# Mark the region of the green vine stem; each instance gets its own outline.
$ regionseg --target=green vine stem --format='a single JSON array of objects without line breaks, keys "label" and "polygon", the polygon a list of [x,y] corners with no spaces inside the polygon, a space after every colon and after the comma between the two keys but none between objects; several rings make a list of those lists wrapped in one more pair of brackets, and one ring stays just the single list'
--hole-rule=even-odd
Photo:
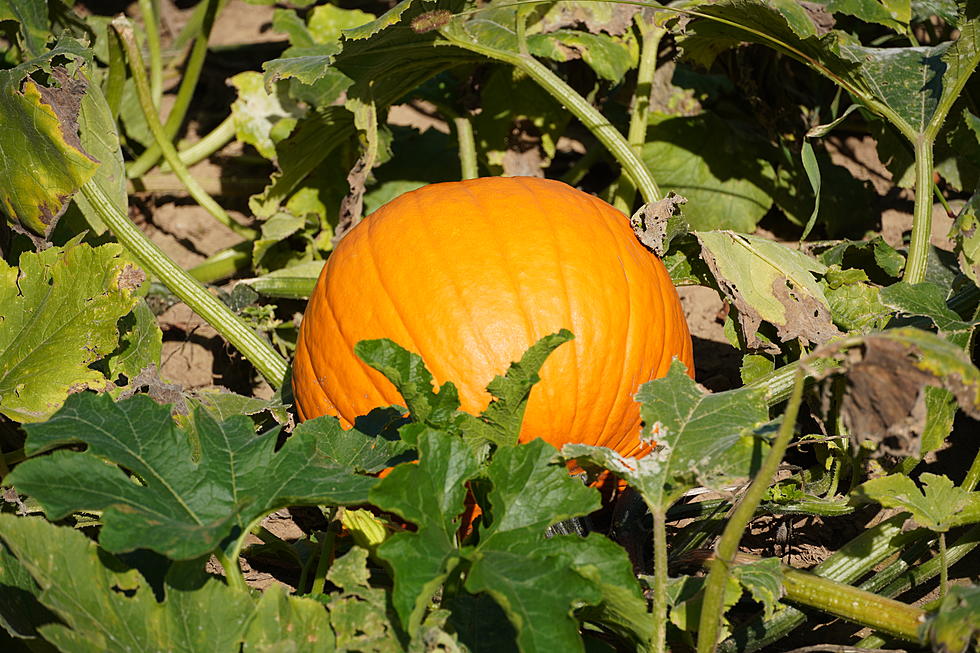
[{"label": "green vine stem", "polygon": [[716,549],[704,587],[701,615],[698,628],[697,653],[712,653],[716,650],[724,608],[724,595],[731,567],[734,562],[739,543],[748,523],[753,517],[776,473],[793,435],[804,388],[804,373],[797,370],[792,390],[779,432],[747,491],[730,516]]},{"label": "green vine stem", "polygon": [[915,141],[915,198],[913,210],[913,224],[909,248],[908,260],[902,281],[913,284],[922,282],[925,278],[932,227],[933,140],[925,135],[921,135]]},{"label": "green vine stem", "polygon": [[163,78],[163,73],[160,38],[157,18],[158,14],[154,0],[138,0],[138,4],[143,23],[150,62],[150,81],[151,95],[154,107],[159,109],[162,96]]},{"label": "green vine stem", "polygon": [[666,531],[666,514],[660,507],[656,509],[651,508],[653,519],[653,576],[652,614],[655,620],[651,645],[652,653],[664,653],[666,646],[666,633],[668,598],[667,592],[668,578],[667,570],[668,566],[668,557]]},{"label": "green vine stem", "polygon": [[103,91],[114,122],[118,118],[126,77],[125,57],[119,37],[111,26],[106,27],[108,58],[108,68],[103,87]]},{"label": "green vine stem", "polygon": [[782,567],[783,585],[788,600],[821,610],[859,624],[914,642],[919,642],[918,632],[926,614],[922,609],[871,593],[852,586],[839,583],[812,574],[787,567]]},{"label": "green vine stem", "polygon": [[287,372],[287,363],[267,342],[262,339],[228,308],[176,264],[142,233],[112,201],[99,186],[90,181],[83,186],[81,191],[116,237],[136,258],[147,271],[159,279],[179,298],[204,319],[244,355],[256,368],[274,389],[281,387]]},{"label": "green vine stem", "polygon": [[[207,158],[222,148],[236,136],[236,130],[233,118],[230,114],[217,127],[193,144],[178,152],[180,161],[187,166],[191,166]],[[171,171],[169,163],[165,162],[160,168],[163,173]]]},{"label": "green vine stem", "polygon": [[[633,96],[627,139],[637,156],[642,156],[642,147],[646,142],[651,94],[657,66],[657,58],[661,41],[667,32],[664,28],[641,23],[642,44],[637,73],[636,87]],[[618,184],[613,205],[627,215],[631,214],[635,199],[636,189],[628,175],[623,175]]]},{"label": "green vine stem", "polygon": [[200,185],[181,161],[174,146],[167,137],[152,102],[141,55],[135,40],[131,23],[125,17],[118,17],[111,22],[120,38],[128,58],[138,97],[144,116],[157,144],[174,172],[185,186],[193,199],[220,222],[239,235],[248,240],[253,240],[258,234],[254,230],[238,224],[227,213]]},{"label": "green vine stem", "polygon": [[594,107],[576,91],[546,66],[531,56],[518,54],[489,47],[465,38],[457,38],[444,26],[440,31],[447,40],[436,44],[450,44],[514,66],[529,76],[558,101],[584,125],[610,152],[639,190],[645,202],[656,202],[663,198],[661,192],[649,170],[620,132]]},{"label": "green vine stem", "polygon": [[339,515],[345,509],[341,507],[336,509],[326,531],[321,534],[322,538],[318,559],[311,588],[311,594],[322,594],[325,592],[327,571],[332,564],[334,556],[334,550],[337,532],[340,526]]},{"label": "green vine stem", "polygon": [[237,556],[233,559],[218,548],[214,553],[215,557],[224,569],[226,581],[229,587],[240,592],[248,592],[248,587],[243,577]]},{"label": "green vine stem", "polygon": [[[174,104],[163,127],[166,142],[172,142],[177,134],[189,107],[195,89],[206,57],[211,30],[219,8],[220,0],[206,0],[206,6],[201,29],[195,41],[185,67],[182,78]],[[156,164],[163,152],[157,144],[152,144],[127,168],[127,176],[132,179],[140,177]]]},{"label": "green vine stem", "polygon": [[248,268],[251,263],[253,242],[249,241],[243,241],[232,246],[222,250],[210,256],[203,262],[188,270],[190,276],[204,284],[214,283],[232,277]]},{"label": "green vine stem", "polygon": [[460,163],[461,165],[461,180],[474,179],[478,177],[478,170],[476,149],[474,132],[471,120],[466,116],[454,116],[452,121],[455,128],[458,142]]}]

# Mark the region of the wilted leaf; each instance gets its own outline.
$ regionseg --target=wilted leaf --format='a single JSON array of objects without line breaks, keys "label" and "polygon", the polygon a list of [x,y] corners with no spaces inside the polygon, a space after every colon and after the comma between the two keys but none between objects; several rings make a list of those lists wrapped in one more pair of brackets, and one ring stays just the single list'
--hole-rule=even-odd
[{"label": "wilted leaf", "polygon": [[812,273],[823,273],[827,269],[824,265],[800,252],[761,237],[724,231],[709,231],[696,234],[702,245],[702,255],[720,286],[738,310],[738,318],[749,347],[779,352],[778,347],[760,340],[757,335],[759,325],[764,320],[774,325],[781,340],[786,341],[798,338],[819,344],[840,333],[831,320],[829,303]]},{"label": "wilted leaf", "polygon": [[846,390],[839,408],[842,421],[854,438],[859,440],[867,438],[877,443],[882,452],[900,455],[919,455],[920,440],[926,417],[926,385],[945,388],[955,396],[964,410],[971,415],[980,415],[980,373],[960,347],[932,333],[909,327],[902,327],[864,336],[853,336],[838,344],[829,346],[823,353],[837,357],[839,348],[845,350],[836,367],[827,368],[823,374],[845,371],[847,375]]},{"label": "wilted leaf", "polygon": [[112,352],[118,343],[117,321],[131,310],[137,301],[133,294],[144,278],[143,272],[121,258],[122,248],[114,244],[93,248],[75,239],[63,248],[53,247],[39,253],[27,252],[21,255],[19,270],[0,260],[0,353],[0,412],[12,419],[22,422],[40,421],[55,413],[70,392],[86,388],[104,389],[107,379],[88,365]]},{"label": "wilted leaf", "polygon": [[886,507],[909,511],[917,524],[934,531],[945,532],[951,528],[980,521],[980,492],[968,492],[957,486],[947,477],[925,472],[920,477],[923,487],[921,491],[912,479],[901,474],[894,474],[869,480],[861,485],[855,492],[859,496],[876,502]]},{"label": "wilted leaf", "polygon": [[296,103],[282,94],[278,85],[273,85],[270,91],[264,86],[261,73],[251,71],[246,71],[229,78],[227,82],[237,90],[237,97],[231,107],[232,118],[234,122],[238,140],[251,145],[264,157],[271,160],[276,157],[276,144],[272,137],[273,129],[279,130],[280,123],[293,124],[305,113]]},{"label": "wilted leaf", "polygon": [[720,393],[710,393],[696,384],[686,374],[682,363],[675,361],[665,377],[644,384],[637,395],[644,424],[644,437],[656,440],[656,448],[643,458],[626,458],[607,448],[568,444],[562,448],[562,457],[608,469],[640,492],[651,509],[665,510],[687,490],[700,484],[726,483],[736,478],[751,476],[764,455],[765,446],[751,435],[769,420],[763,389],[744,388]]},{"label": "wilted leaf", "polygon": [[[200,408],[194,416],[196,442],[170,418],[170,408],[141,395],[115,403],[107,396],[84,393],[71,396],[63,409],[47,422],[29,426],[25,449],[29,456],[69,443],[85,443],[86,452],[61,450],[23,462],[6,479],[20,491],[37,499],[52,520],[80,510],[104,510],[100,542],[109,552],[125,552],[145,547],[174,559],[192,559],[245,536],[254,522],[282,506],[363,503],[376,479],[354,475],[350,469],[337,466],[318,453],[318,444],[311,430],[290,437],[276,453],[277,431],[256,435],[248,418],[240,415],[220,423]],[[143,484],[134,483],[122,467],[139,476]]]},{"label": "wilted leaf", "polygon": [[66,208],[70,199],[80,187],[95,175],[99,162],[83,151],[78,134],[78,117],[87,82],[82,76],[72,77],[61,68],[51,74],[60,86],[44,87],[25,77],[35,69],[47,65],[57,55],[81,57],[84,53],[73,40],[66,38],[42,59],[29,62],[9,70],[0,71],[0,124],[5,125],[0,142],[4,155],[0,172],[0,204],[10,220],[42,236],[49,234]]}]

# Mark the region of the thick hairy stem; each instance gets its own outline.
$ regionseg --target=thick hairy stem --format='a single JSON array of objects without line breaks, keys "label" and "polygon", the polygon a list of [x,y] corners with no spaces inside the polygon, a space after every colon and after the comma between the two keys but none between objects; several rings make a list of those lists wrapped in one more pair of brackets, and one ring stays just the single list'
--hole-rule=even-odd
[{"label": "thick hairy stem", "polygon": [[923,282],[925,278],[932,226],[933,141],[922,134],[915,142],[916,176],[912,234],[909,248],[908,259],[903,280],[912,284]]}]

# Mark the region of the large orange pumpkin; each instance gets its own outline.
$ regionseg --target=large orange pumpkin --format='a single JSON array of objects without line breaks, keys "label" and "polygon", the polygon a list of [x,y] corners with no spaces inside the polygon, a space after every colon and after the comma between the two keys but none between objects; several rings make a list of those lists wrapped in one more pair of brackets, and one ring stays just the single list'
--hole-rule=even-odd
[{"label": "large orange pumpkin", "polygon": [[355,356],[353,346],[362,339],[388,338],[421,355],[438,383],[451,381],[457,386],[462,410],[478,414],[491,401],[485,386],[539,339],[566,327],[576,338],[558,347],[549,357],[530,396],[520,437],[522,443],[539,437],[558,447],[569,442],[608,446],[627,456],[641,451],[639,405],[632,399],[640,384],[664,375],[676,356],[693,372],[691,339],[676,291],[662,262],[637,241],[626,216],[603,201],[557,181],[516,177],[433,184],[403,195],[371,214],[345,236],[331,255],[319,279],[302,322],[293,371],[296,404],[302,420],[326,414],[340,417],[345,425],[376,407],[404,403],[394,386]]}]

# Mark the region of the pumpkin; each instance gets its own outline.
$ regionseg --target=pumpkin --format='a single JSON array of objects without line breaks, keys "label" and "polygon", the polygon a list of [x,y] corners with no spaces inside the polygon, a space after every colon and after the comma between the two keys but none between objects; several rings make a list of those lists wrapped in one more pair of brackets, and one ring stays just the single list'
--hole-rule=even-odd
[{"label": "pumpkin", "polygon": [[324,267],[302,320],[292,379],[300,419],[333,414],[346,426],[373,408],[404,403],[392,384],[354,355],[354,344],[365,339],[388,338],[421,355],[439,385],[448,380],[457,386],[462,409],[478,415],[492,399],[485,387],[540,338],[566,327],[576,338],[558,347],[545,363],[530,395],[520,436],[523,443],[540,437],[558,448],[567,442],[606,446],[628,456],[641,452],[639,405],[632,399],[640,384],[665,375],[675,356],[692,372],[692,342],[677,294],[663,263],[637,241],[627,217],[603,201],[555,180],[516,177],[479,179],[429,185],[396,198],[364,219],[341,240]]}]

